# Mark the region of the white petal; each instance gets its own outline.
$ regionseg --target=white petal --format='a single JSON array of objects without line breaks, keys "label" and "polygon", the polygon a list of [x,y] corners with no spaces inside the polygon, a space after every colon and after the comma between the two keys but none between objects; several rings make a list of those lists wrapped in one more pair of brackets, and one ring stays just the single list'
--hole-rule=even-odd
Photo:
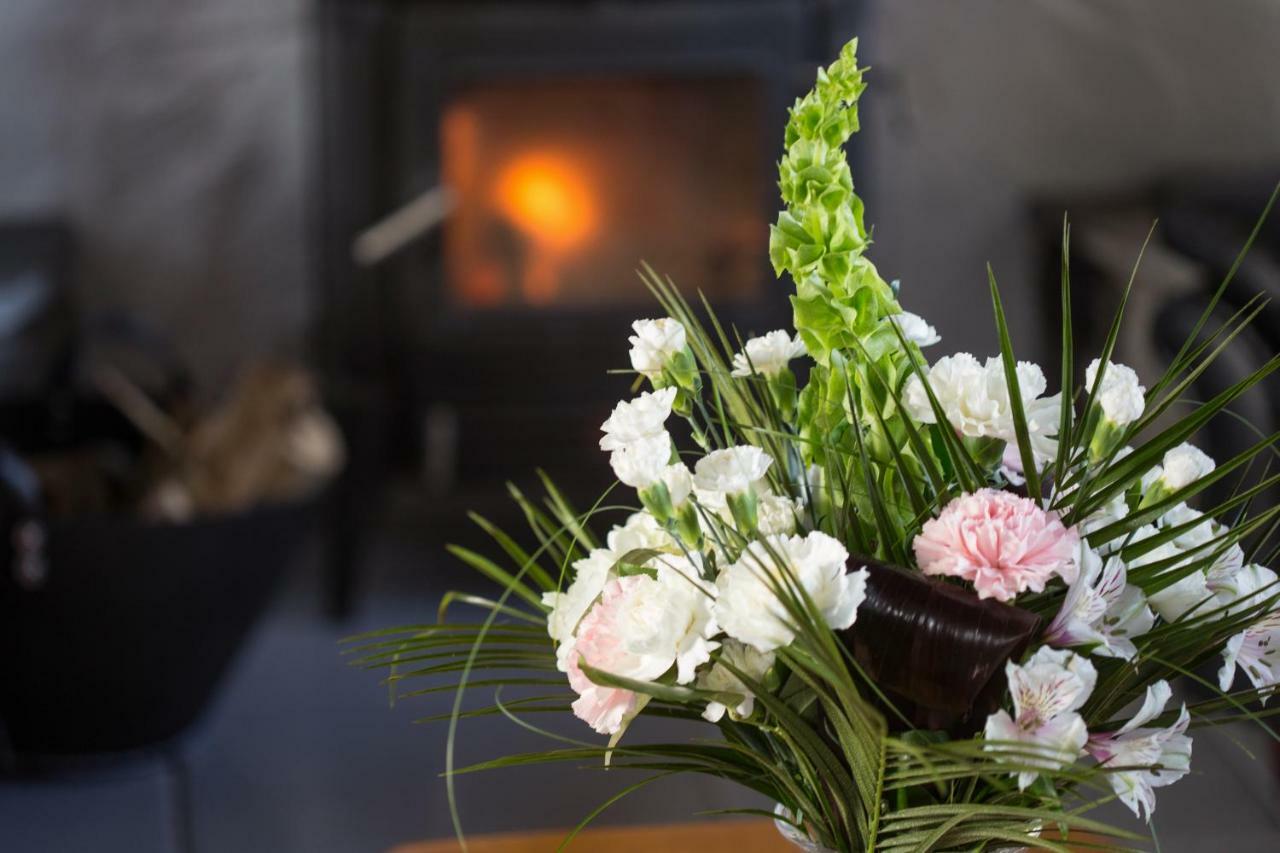
[{"label": "white petal", "polygon": [[1119,731],[1120,735],[1144,725],[1162,713],[1172,695],[1171,687],[1166,680],[1160,680],[1147,687],[1143,704],[1137,714],[1124,726]]},{"label": "white petal", "polygon": [[1241,632],[1230,639],[1224,649],[1224,662],[1219,671],[1219,687],[1222,692],[1229,692],[1234,682],[1238,656],[1245,639],[1245,634]]}]

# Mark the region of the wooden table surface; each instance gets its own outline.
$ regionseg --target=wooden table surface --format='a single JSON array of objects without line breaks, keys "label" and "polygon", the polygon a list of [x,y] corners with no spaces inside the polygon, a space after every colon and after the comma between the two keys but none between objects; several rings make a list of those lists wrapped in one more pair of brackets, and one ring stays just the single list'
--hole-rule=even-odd
[{"label": "wooden table surface", "polygon": [[[797,849],[782,839],[770,821],[752,819],[636,827],[587,829],[578,834],[566,849],[575,853],[704,853],[797,853]],[[468,837],[469,853],[549,853],[556,850],[567,831],[551,831]],[[457,853],[460,848],[455,839],[404,844],[396,847],[389,853]]]},{"label": "wooden table surface", "polygon": [[[770,820],[738,819],[706,822],[634,827],[588,829],[578,834],[567,849],[573,853],[718,853],[798,853],[797,849],[782,839]],[[558,848],[566,833],[562,830],[467,837],[470,853],[550,853]],[[461,849],[455,839],[400,844],[387,853],[457,853]],[[1073,836],[1073,840],[1087,843],[1078,850],[1095,849],[1104,839],[1094,836]]]}]

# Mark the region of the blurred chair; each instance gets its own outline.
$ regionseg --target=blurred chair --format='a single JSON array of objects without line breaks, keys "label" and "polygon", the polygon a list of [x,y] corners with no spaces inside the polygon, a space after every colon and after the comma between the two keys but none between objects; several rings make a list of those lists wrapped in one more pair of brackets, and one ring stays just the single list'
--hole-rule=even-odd
[{"label": "blurred chair", "polygon": [[[1152,331],[1158,352],[1167,360],[1174,358],[1185,340],[1192,334],[1213,289],[1228,276],[1264,208],[1274,177],[1244,183],[1232,182],[1167,190],[1159,211],[1165,245],[1204,269],[1205,289],[1169,299],[1159,313]],[[1270,360],[1280,349],[1280,229],[1280,211],[1274,211],[1259,231],[1256,242],[1240,263],[1205,329],[1209,334],[1258,295],[1269,301],[1254,320],[1194,384],[1193,399],[1205,399],[1241,380]],[[1280,377],[1274,374],[1232,406],[1239,419],[1216,418],[1204,431],[1205,450],[1217,460],[1227,459],[1280,428]]]},{"label": "blurred chair", "polygon": [[[1098,352],[1148,229],[1158,223],[1137,275],[1114,358],[1135,367],[1148,386],[1158,379],[1194,331],[1214,292],[1229,273],[1265,207],[1275,176],[1258,175],[1253,178],[1186,180],[1165,183],[1142,193],[1068,201],[1048,201],[1036,204],[1043,264],[1041,302],[1048,340],[1058,340],[1058,286],[1063,212],[1069,213],[1071,224],[1071,266],[1077,381],[1082,381],[1086,361]],[[1189,401],[1206,400],[1261,368],[1280,348],[1280,306],[1273,301],[1280,295],[1280,211],[1273,211],[1196,339],[1204,343],[1234,314],[1259,295],[1272,300],[1183,394]],[[1280,428],[1280,376],[1273,374],[1232,405],[1233,417],[1218,417],[1193,439],[1215,460],[1226,460]],[[1208,505],[1227,498],[1236,483],[1223,481],[1203,499]],[[1258,506],[1280,501],[1280,493],[1274,492],[1258,497]],[[1170,411],[1160,426],[1190,411],[1184,408]]]}]

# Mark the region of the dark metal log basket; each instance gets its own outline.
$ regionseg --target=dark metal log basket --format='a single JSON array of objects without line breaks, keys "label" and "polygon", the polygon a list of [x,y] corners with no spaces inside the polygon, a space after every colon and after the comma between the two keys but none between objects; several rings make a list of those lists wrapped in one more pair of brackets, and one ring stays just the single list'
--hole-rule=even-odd
[{"label": "dark metal log basket", "polygon": [[126,751],[165,743],[191,724],[209,703],[220,680],[251,627],[269,601],[285,563],[306,530],[310,507],[302,504],[264,508],[182,524],[154,524],[122,518],[91,518],[54,521],[47,530],[47,582],[29,589],[6,567],[0,582],[0,716],[16,754],[77,754]]},{"label": "dark metal log basket", "polygon": [[[0,510],[0,760],[33,758],[119,752],[165,745],[192,723],[211,700],[220,680],[273,593],[287,563],[312,524],[320,498],[197,518],[183,524],[153,522],[123,514],[43,518],[38,482],[17,453],[0,446],[0,481],[5,497]],[[64,429],[44,421],[46,406],[0,406],[4,435],[26,450],[57,437],[60,448],[108,438],[126,448],[137,439],[105,406],[76,403]],[[22,556],[33,547],[39,551],[35,570]]]},{"label": "dark metal log basket", "polygon": [[[866,566],[869,572],[866,599],[860,607],[855,625],[843,634],[864,672],[884,692],[898,712],[919,729],[947,731],[954,736],[967,736],[981,728],[987,716],[998,708],[1006,687],[1005,663],[1023,654],[1040,626],[1040,617],[1017,607],[990,599],[982,601],[972,592],[938,579],[856,556],[849,561],[850,570]],[[890,728],[901,728],[902,718],[885,708]]]}]

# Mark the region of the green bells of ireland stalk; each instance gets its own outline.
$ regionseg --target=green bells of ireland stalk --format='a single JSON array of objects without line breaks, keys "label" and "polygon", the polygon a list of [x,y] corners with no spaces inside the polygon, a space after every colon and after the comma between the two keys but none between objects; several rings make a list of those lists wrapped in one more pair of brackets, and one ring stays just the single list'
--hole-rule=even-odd
[{"label": "green bells of ireland stalk", "polygon": [[[807,464],[823,464],[828,453],[859,460],[853,479],[873,478],[895,529],[906,530],[914,513],[900,482],[905,477],[919,477],[924,471],[910,443],[896,401],[903,382],[923,360],[918,346],[905,336],[894,318],[902,314],[894,287],[885,281],[864,253],[871,242],[863,218],[863,203],[855,193],[843,146],[859,127],[857,101],[866,85],[856,59],[856,40],[846,45],[835,63],[819,71],[816,86],[792,107],[785,135],[785,152],[779,164],[779,185],[785,206],[771,230],[770,256],[776,275],[789,274],[797,290],[791,298],[795,329],[815,363],[797,404],[797,421]],[[869,503],[872,489],[861,489],[854,503]],[[882,542],[876,553],[888,556]]]}]

